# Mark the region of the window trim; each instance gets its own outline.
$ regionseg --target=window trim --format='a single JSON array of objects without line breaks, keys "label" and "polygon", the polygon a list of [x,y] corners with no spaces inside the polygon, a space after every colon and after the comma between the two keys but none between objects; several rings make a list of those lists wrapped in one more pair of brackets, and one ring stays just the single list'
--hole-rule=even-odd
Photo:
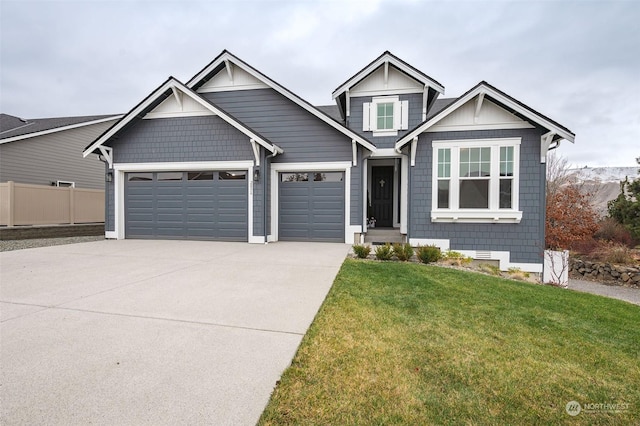
[{"label": "window trim", "polygon": [[[521,138],[495,138],[491,139],[432,140],[432,177],[431,222],[438,222],[501,223],[520,223],[523,214],[519,209],[519,180],[520,170],[519,165]],[[490,148],[491,156],[489,184],[489,209],[459,209],[459,197],[460,179],[459,175],[460,155],[460,148]],[[508,209],[499,209],[500,167],[500,147],[510,146],[514,148],[513,157],[512,208]],[[438,150],[442,148],[449,148],[451,153],[450,160],[450,169],[449,208],[438,208]]]}]

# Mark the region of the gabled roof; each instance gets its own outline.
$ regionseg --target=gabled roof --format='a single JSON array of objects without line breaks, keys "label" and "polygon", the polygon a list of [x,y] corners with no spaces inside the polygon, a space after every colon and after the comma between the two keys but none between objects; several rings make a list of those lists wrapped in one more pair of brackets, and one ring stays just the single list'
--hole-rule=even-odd
[{"label": "gabled roof", "polygon": [[173,77],[168,77],[170,78],[136,106],[119,121],[113,126],[106,131],[97,139],[84,150],[83,155],[85,157],[92,153],[115,136],[131,122],[142,117],[168,97],[173,95],[177,96],[178,91],[191,98],[198,103],[273,153],[282,153],[283,150],[239,121],[223,110],[190,89]]},{"label": "gabled roof", "polygon": [[482,81],[438,112],[411,130],[396,142],[395,147],[398,150],[408,143],[415,137],[424,132],[463,105],[477,96],[482,94],[492,101],[501,105],[527,120],[537,124],[556,134],[555,139],[564,139],[573,143],[576,135],[567,128],[534,110],[526,105],[496,88],[485,81]]},{"label": "gabled roof", "polygon": [[434,89],[439,93],[444,94],[444,87],[438,82],[422,72],[394,55],[388,51],[385,51],[377,58],[342,84],[336,88],[332,94],[332,98],[335,99],[347,90],[357,84],[387,62],[402,72],[408,75],[419,82]]},{"label": "gabled roof", "polygon": [[23,119],[6,114],[0,114],[0,144],[11,142],[34,137],[82,127],[120,119],[123,115],[97,115],[91,116],[69,117],[34,119]]},{"label": "gabled roof", "polygon": [[322,106],[316,106],[316,108],[333,119],[337,121],[342,122],[342,119],[339,108],[337,105],[324,105]]},{"label": "gabled roof", "polygon": [[376,151],[375,145],[334,119],[308,102],[254,68],[232,54],[228,50],[223,50],[214,60],[187,82],[186,86],[195,91],[212,77],[226,67],[227,62],[234,64],[276,91],[338,131],[342,133],[371,151]]}]

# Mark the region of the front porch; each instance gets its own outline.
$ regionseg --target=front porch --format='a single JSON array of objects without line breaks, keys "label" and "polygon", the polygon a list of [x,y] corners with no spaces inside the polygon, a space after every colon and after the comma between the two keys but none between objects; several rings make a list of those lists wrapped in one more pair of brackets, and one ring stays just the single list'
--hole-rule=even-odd
[{"label": "front porch", "polygon": [[399,228],[369,228],[364,236],[364,243],[372,245],[383,245],[387,243],[403,243],[407,242],[406,235],[401,234]]}]

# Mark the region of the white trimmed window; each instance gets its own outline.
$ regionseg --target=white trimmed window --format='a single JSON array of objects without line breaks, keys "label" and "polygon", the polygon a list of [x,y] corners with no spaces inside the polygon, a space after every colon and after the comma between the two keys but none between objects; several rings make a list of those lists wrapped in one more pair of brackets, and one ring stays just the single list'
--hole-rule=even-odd
[{"label": "white trimmed window", "polygon": [[363,103],[363,131],[372,131],[374,136],[396,136],[398,130],[408,130],[408,101],[400,101],[398,96],[381,96],[372,98],[372,102]]},{"label": "white trimmed window", "polygon": [[499,139],[433,141],[433,175],[431,219],[435,222],[520,222],[523,213],[518,210],[519,184],[519,160],[520,138]]}]

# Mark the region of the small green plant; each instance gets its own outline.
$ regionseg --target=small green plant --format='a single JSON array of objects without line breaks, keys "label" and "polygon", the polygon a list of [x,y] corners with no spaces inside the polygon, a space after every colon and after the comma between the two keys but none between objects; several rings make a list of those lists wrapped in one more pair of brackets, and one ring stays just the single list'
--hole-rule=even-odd
[{"label": "small green plant", "polygon": [[485,263],[479,265],[479,269],[483,272],[493,275],[498,276],[502,275],[499,266],[491,264]]},{"label": "small green plant", "polygon": [[397,243],[393,245],[393,253],[399,261],[406,261],[410,260],[414,253],[413,247],[408,243],[403,244]]},{"label": "small green plant", "polygon": [[392,258],[393,254],[393,250],[392,246],[388,243],[384,244],[386,245],[381,245],[376,248],[375,251],[375,255],[378,260],[389,260]]},{"label": "small green plant", "polygon": [[440,248],[434,245],[429,245],[425,246],[421,246],[417,248],[416,254],[419,260],[423,263],[431,263],[436,262],[441,259],[442,255]]},{"label": "small green plant", "polygon": [[520,268],[516,267],[512,267],[508,269],[508,273],[510,277],[510,278],[520,280],[526,280],[530,275],[529,273],[521,270]]},{"label": "small green plant", "polygon": [[453,265],[460,266],[465,265],[470,263],[473,259],[462,254],[462,253],[450,250],[448,250],[444,253],[443,258],[446,263]]},{"label": "small green plant", "polygon": [[361,259],[364,259],[368,257],[371,251],[371,247],[370,246],[362,245],[353,245],[353,250],[356,256]]}]

